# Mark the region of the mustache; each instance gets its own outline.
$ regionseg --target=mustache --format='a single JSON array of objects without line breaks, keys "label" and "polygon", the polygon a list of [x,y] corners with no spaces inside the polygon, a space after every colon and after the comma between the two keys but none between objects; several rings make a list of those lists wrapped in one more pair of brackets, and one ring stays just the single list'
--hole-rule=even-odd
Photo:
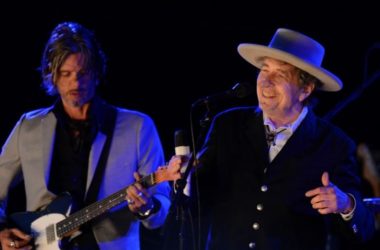
[{"label": "mustache", "polygon": [[73,94],[78,93],[83,93],[87,92],[87,89],[83,88],[78,88],[80,89],[72,89],[67,92],[69,94],[75,93]]}]

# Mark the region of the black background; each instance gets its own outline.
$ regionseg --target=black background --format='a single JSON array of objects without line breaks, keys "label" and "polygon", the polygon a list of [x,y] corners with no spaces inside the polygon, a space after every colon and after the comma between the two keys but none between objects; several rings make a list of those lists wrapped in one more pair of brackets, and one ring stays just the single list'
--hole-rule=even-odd
[{"label": "black background", "polygon": [[[173,153],[175,129],[189,127],[189,113],[191,104],[199,98],[229,89],[238,82],[248,81],[255,85],[256,70],[239,56],[236,49],[239,43],[245,42],[267,44],[278,27],[282,27],[297,30],[314,38],[325,46],[326,52],[323,66],[341,78],[345,85],[342,91],[335,93],[318,93],[320,102],[316,109],[317,113],[322,116],[333,110],[335,106],[350,99],[356,91],[364,85],[365,80],[380,68],[380,38],[379,11],[375,6],[363,1],[352,3],[337,3],[317,1],[287,2],[236,1],[197,3],[193,1],[101,1],[76,1],[24,2],[14,1],[2,6],[0,12],[0,46],[1,50],[0,85],[0,142],[4,142],[21,113],[52,104],[52,98],[46,97],[40,86],[39,64],[43,48],[53,28],[59,23],[65,21],[76,21],[94,31],[108,58],[107,84],[102,87],[102,96],[112,104],[141,111],[151,116],[156,124],[168,159]],[[366,141],[373,149],[378,149],[379,131],[378,105],[380,80],[375,80],[333,117],[332,121],[344,130],[357,142]],[[194,113],[195,127],[205,111],[201,108]],[[253,94],[250,100],[241,100],[254,105],[256,100]],[[222,105],[212,110],[212,114],[229,105]]]},{"label": "black background", "polygon": [[[326,52],[323,66],[340,77],[346,86],[340,93],[319,93],[320,104],[315,111],[322,116],[332,110],[334,106],[350,97],[364,82],[364,71],[367,51],[374,46],[380,46],[380,33],[377,8],[363,2],[352,4],[329,3],[306,1],[299,3],[265,3],[252,1],[223,3],[203,3],[172,1],[158,1],[134,3],[117,1],[111,2],[52,1],[44,3],[27,3],[15,2],[2,7],[0,42],[2,53],[0,104],[0,138],[3,142],[22,113],[51,103],[52,99],[45,96],[40,87],[39,63],[44,45],[54,27],[61,21],[77,21],[94,31],[108,58],[108,68],[107,85],[102,87],[103,97],[113,104],[147,113],[156,123],[168,158],[173,152],[174,131],[179,128],[188,128],[190,104],[201,97],[229,89],[237,82],[248,81],[255,85],[256,70],[238,55],[236,48],[239,43],[245,42],[268,44],[278,26],[300,31],[316,39],[325,46]],[[379,81],[375,82],[331,120],[349,133],[357,142],[365,140],[376,147],[378,125],[376,121]],[[368,77],[379,68],[379,49],[374,48],[368,55]],[[202,115],[201,109],[194,117],[196,124]],[[254,94],[250,103],[256,103]]]}]

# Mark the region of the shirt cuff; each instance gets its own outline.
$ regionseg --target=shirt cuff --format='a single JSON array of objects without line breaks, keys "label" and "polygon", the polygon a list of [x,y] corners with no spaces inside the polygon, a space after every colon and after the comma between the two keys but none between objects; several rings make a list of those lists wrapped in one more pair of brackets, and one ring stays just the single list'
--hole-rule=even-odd
[{"label": "shirt cuff", "polygon": [[352,199],[354,203],[353,209],[348,213],[347,214],[341,213],[340,214],[343,219],[343,220],[347,221],[351,220],[354,214],[356,207],[356,200],[354,196],[352,194],[348,193],[348,194]]}]

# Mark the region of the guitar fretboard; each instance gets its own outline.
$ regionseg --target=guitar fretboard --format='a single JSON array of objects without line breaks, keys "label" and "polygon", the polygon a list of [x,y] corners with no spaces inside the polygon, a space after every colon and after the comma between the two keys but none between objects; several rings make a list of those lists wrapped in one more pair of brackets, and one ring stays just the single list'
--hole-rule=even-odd
[{"label": "guitar fretboard", "polygon": [[[126,188],[124,188],[102,200],[96,202],[74,213],[67,218],[61,221],[56,224],[57,237],[61,238],[67,234],[78,228],[85,223],[109,210],[125,201],[126,193]],[[146,188],[150,187],[157,184],[156,173],[153,173],[140,179],[138,182],[139,183]]]}]

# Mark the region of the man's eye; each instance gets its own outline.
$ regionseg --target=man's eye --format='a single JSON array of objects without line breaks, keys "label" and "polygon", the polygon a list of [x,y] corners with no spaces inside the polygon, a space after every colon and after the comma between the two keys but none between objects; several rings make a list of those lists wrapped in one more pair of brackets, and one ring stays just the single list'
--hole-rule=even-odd
[{"label": "man's eye", "polygon": [[282,79],[287,80],[287,76],[284,74],[281,73],[276,76]]}]

